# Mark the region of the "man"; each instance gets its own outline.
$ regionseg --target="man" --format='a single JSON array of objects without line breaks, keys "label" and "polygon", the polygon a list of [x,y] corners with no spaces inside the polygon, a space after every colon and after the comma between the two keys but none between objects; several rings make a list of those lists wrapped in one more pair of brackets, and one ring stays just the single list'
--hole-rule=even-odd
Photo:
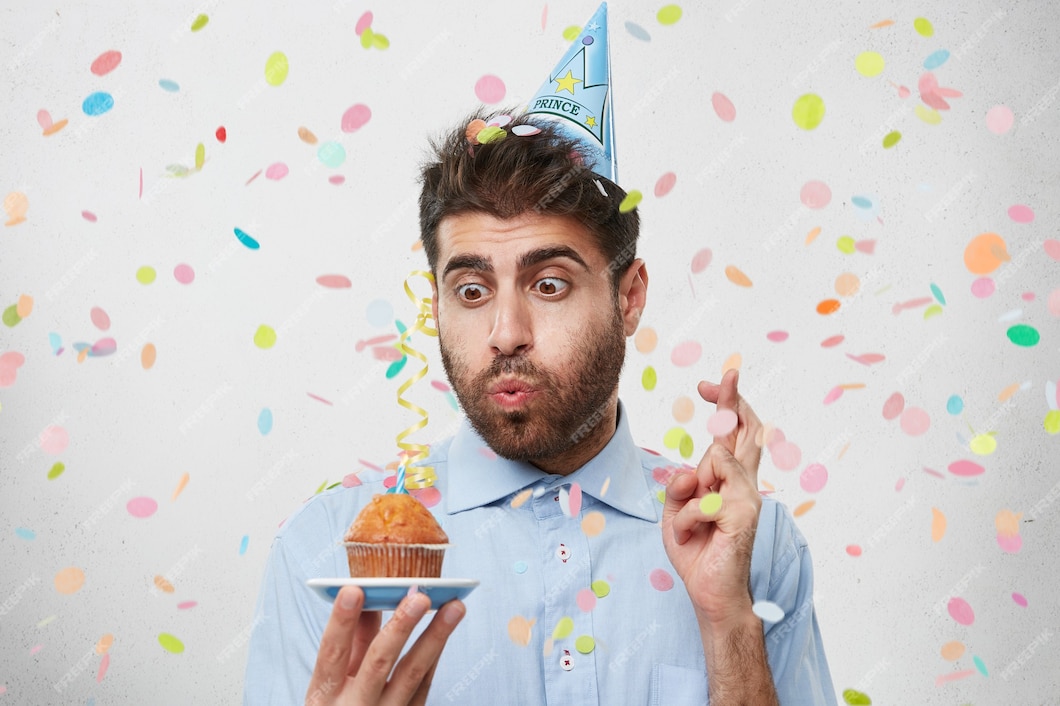
[{"label": "man", "polygon": [[[648,272],[635,254],[640,218],[615,180],[606,43],[606,8],[602,5],[522,116],[489,115],[457,125],[440,141],[422,174],[420,236],[434,277],[432,305],[444,367],[467,418],[457,435],[431,448],[436,517],[450,539],[442,576],[481,581],[466,603],[452,600],[420,624],[430,602],[419,592],[404,597],[384,626],[380,612],[365,611],[361,588],[343,587],[332,606],[305,586],[307,579],[348,575],[341,539],[350,522],[381,486],[380,481],[318,494],[287,520],[274,541],[256,612],[245,686],[246,704],[447,704],[743,704],[836,704],[812,601],[812,563],[804,540],[784,507],[757,492],[762,425],[737,390],[737,372],[729,371],[718,384],[700,382],[699,394],[731,419],[694,469],[682,468],[635,446],[617,390],[627,338],[635,332],[647,300]],[[783,611],[766,622],[753,611],[755,603]]]}]

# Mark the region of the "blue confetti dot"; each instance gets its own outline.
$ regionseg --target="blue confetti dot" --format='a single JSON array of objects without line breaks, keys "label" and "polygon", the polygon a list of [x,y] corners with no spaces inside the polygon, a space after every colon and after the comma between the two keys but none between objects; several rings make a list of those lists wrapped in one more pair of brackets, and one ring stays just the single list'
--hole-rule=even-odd
[{"label": "blue confetti dot", "polygon": [[950,52],[945,49],[939,49],[927,57],[924,62],[924,68],[928,70],[933,70],[940,67],[947,61],[950,56]]},{"label": "blue confetti dot", "polygon": [[624,26],[629,33],[635,38],[644,41],[650,41],[651,39],[650,34],[643,28],[639,25],[631,21],[627,21]]},{"label": "blue confetti dot", "polygon": [[263,408],[259,414],[257,424],[259,431],[263,436],[268,434],[272,430],[273,422],[273,414],[269,408]]},{"label": "blue confetti dot", "polygon": [[317,152],[318,159],[326,166],[333,168],[337,168],[343,164],[346,158],[346,152],[344,147],[336,141],[329,141],[322,144]]},{"label": "blue confetti dot", "polygon": [[388,368],[385,375],[386,379],[391,379],[396,376],[400,372],[407,362],[408,356],[403,355],[401,358],[393,362]]},{"label": "blue confetti dot", "polygon": [[391,303],[384,299],[376,299],[368,304],[366,315],[369,324],[378,328],[389,326],[393,320],[394,311]]},{"label": "blue confetti dot", "polygon": [[459,405],[457,400],[455,396],[452,391],[447,391],[445,394],[446,399],[450,405],[453,410],[459,411]]},{"label": "blue confetti dot", "polygon": [[260,248],[260,244],[255,239],[245,232],[238,228],[234,228],[234,232],[239,241],[249,249],[256,250]]},{"label": "blue confetti dot", "polygon": [[107,112],[113,108],[114,100],[110,94],[103,92],[97,92],[88,96],[83,102],[82,109],[85,114],[91,116],[98,116]]},{"label": "blue confetti dot", "polygon": [[62,347],[62,340],[60,335],[54,332],[48,333],[49,343],[53,354],[57,354]]},{"label": "blue confetti dot", "polygon": [[936,300],[942,305],[945,306],[946,302],[940,288],[936,285],[933,282],[930,286],[931,291]]},{"label": "blue confetti dot", "polygon": [[980,673],[984,676],[989,676],[984,661],[978,656],[973,656],[973,662]]},{"label": "blue confetti dot", "polygon": [[179,92],[179,85],[175,82],[171,80],[167,79],[159,79],[159,86],[164,90],[168,92]]},{"label": "blue confetti dot", "polygon": [[244,555],[248,547],[249,543],[249,535],[244,535],[241,542],[239,550],[239,554],[240,556]]},{"label": "blue confetti dot", "polygon": [[872,207],[872,201],[868,197],[862,196],[853,196],[852,201],[853,205],[859,208],[868,209]]},{"label": "blue confetti dot", "polygon": [[35,532],[27,528],[21,527],[15,528],[15,535],[25,540],[32,540],[36,538]]},{"label": "blue confetti dot", "polygon": [[953,395],[947,400],[946,409],[952,415],[958,415],[963,411],[964,403],[961,397],[957,395]]},{"label": "blue confetti dot", "polygon": [[523,574],[528,570],[528,566],[526,562],[522,561],[516,561],[513,567],[515,573],[519,574]]}]

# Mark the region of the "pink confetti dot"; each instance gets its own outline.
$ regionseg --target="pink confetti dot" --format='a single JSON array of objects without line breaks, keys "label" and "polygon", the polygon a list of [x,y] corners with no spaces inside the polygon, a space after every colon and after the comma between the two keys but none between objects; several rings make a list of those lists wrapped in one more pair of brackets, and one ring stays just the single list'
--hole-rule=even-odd
[{"label": "pink confetti dot", "polygon": [[265,173],[266,178],[272,180],[279,180],[285,177],[289,172],[288,166],[281,162],[271,164],[266,170]]},{"label": "pink confetti dot", "polygon": [[580,512],[582,504],[582,491],[579,483],[572,483],[569,492],[569,516],[576,517]]},{"label": "pink confetti dot", "polygon": [[366,11],[359,18],[355,26],[355,33],[357,36],[361,36],[365,29],[369,28],[373,20],[373,13],[370,11]]},{"label": "pink confetti dot", "polygon": [[853,544],[846,547],[846,553],[853,557],[860,557],[862,554],[862,549],[859,545]]},{"label": "pink confetti dot", "polygon": [[770,332],[766,334],[767,339],[773,342],[782,342],[786,341],[789,337],[788,332],[780,330]]},{"label": "pink confetti dot", "polygon": [[986,123],[989,130],[995,134],[1002,135],[1010,130],[1014,121],[1014,116],[1012,110],[1008,107],[1004,105],[997,105],[988,110],[986,117]]},{"label": "pink confetti dot", "polygon": [[691,264],[691,269],[692,273],[697,274],[703,271],[708,267],[712,260],[712,251],[708,248],[703,248],[696,253],[693,258]]},{"label": "pink confetti dot", "polygon": [[109,50],[98,56],[92,63],[90,67],[90,71],[97,76],[103,76],[112,71],[119,65],[122,59],[122,53],[116,50]]},{"label": "pink confetti dot", "polygon": [[1047,301],[1047,307],[1050,314],[1056,317],[1060,317],[1060,288],[1059,288],[1052,291],[1049,295]]},{"label": "pink confetti dot", "polygon": [[827,338],[820,343],[821,347],[828,348],[836,346],[843,342],[845,340],[845,336],[841,335],[836,335]]},{"label": "pink confetti dot", "polygon": [[1053,239],[1046,239],[1043,244],[1043,248],[1048,256],[1057,261],[1060,261],[1060,241]]},{"label": "pink confetti dot", "polygon": [[84,209],[81,213],[82,217],[86,220],[93,223],[97,222],[97,216],[93,213]]},{"label": "pink confetti dot", "polygon": [[1008,215],[1014,222],[1021,223],[1031,223],[1034,219],[1034,212],[1029,206],[1018,204],[1011,206],[1008,210]]},{"label": "pink confetti dot", "polygon": [[828,478],[828,472],[822,464],[814,463],[806,467],[800,475],[800,485],[804,491],[811,493],[816,493],[823,489],[827,482]]},{"label": "pink confetti dot", "polygon": [[805,206],[812,209],[819,209],[823,208],[829,204],[832,196],[830,189],[826,184],[820,181],[808,181],[802,188],[800,192],[800,199]]},{"label": "pink confetti dot", "polygon": [[69,441],[69,436],[67,430],[60,426],[52,425],[45,428],[39,435],[39,442],[41,450],[48,454],[55,455],[61,454],[68,447]]},{"label": "pink confetti dot", "polygon": [[727,435],[736,428],[738,421],[737,413],[730,409],[721,409],[712,414],[707,422],[707,432],[716,437]]},{"label": "pink confetti dot", "polygon": [[792,470],[798,465],[801,460],[801,450],[794,442],[782,441],[771,446],[769,450],[774,464],[779,470],[786,471]]},{"label": "pink confetti dot", "polygon": [[980,277],[973,281],[971,288],[972,294],[978,298],[982,299],[991,296],[995,290],[995,284],[992,278],[986,277]]},{"label": "pink confetti dot", "polygon": [[576,594],[576,602],[580,610],[587,613],[592,611],[595,607],[597,600],[595,593],[590,588],[583,588]]},{"label": "pink confetti dot", "polygon": [[90,318],[93,324],[102,331],[108,330],[111,324],[109,316],[101,307],[93,307],[90,311]]},{"label": "pink confetti dot", "polygon": [[726,122],[731,122],[735,119],[736,113],[735,106],[729,98],[720,92],[713,92],[711,100],[713,109],[719,118]]},{"label": "pink confetti dot", "polygon": [[1028,603],[1026,598],[1021,594],[1017,592],[1012,593],[1012,598],[1014,602],[1022,607],[1027,607]]},{"label": "pink confetti dot", "polygon": [[974,620],[974,612],[970,605],[963,598],[955,597],[949,600],[947,607],[950,616],[957,622],[962,625],[969,626],[973,624]]},{"label": "pink confetti dot", "polygon": [[342,185],[345,181],[345,177],[342,175],[333,175],[328,178],[329,183],[336,185]]},{"label": "pink confetti dot", "polygon": [[930,417],[926,411],[920,408],[914,407],[909,407],[902,412],[900,420],[901,429],[907,434],[911,436],[919,436],[926,432],[930,426]]},{"label": "pink confetti dot", "polygon": [[141,496],[129,500],[126,507],[130,515],[139,518],[146,518],[151,516],[156,512],[158,507],[157,502],[153,499],[145,496]]},{"label": "pink confetti dot", "polygon": [[497,103],[504,99],[506,92],[505,84],[499,77],[487,74],[478,79],[474,88],[476,97],[484,103],[489,104]]},{"label": "pink confetti dot", "polygon": [[654,193],[656,197],[662,197],[666,195],[672,190],[676,183],[676,174],[672,172],[667,172],[660,177],[656,183],[654,189]]},{"label": "pink confetti dot", "polygon": [[996,538],[999,546],[1004,552],[1012,554],[1019,553],[1022,547],[1022,538],[1020,535],[1008,536],[998,534]]},{"label": "pink confetti dot", "polygon": [[322,286],[329,288],[350,288],[352,284],[351,280],[347,277],[343,275],[322,275],[317,277],[316,282]]},{"label": "pink confetti dot", "polygon": [[197,601],[185,601],[177,604],[177,610],[184,610],[192,608],[197,606]]},{"label": "pink confetti dot", "polygon": [[702,345],[696,341],[686,341],[675,346],[671,353],[671,362],[676,366],[681,367],[685,367],[693,365],[700,359],[702,352]]},{"label": "pink confetti dot", "polygon": [[1021,294],[1021,298],[1025,301],[1034,301],[1036,298],[1036,294],[1033,292],[1025,292]]},{"label": "pink confetti dot", "polygon": [[884,404],[883,411],[883,416],[886,420],[890,421],[898,417],[904,409],[905,403],[904,398],[900,392],[895,392],[888,398]]},{"label": "pink confetti dot", "polygon": [[342,131],[346,133],[351,133],[357,131],[369,121],[371,117],[371,110],[367,105],[361,104],[355,104],[346,110],[342,117],[341,124]]},{"label": "pink confetti dot", "polygon": [[352,487],[360,486],[362,482],[357,474],[358,473],[351,473],[344,476],[342,482],[342,486],[347,488]]},{"label": "pink confetti dot", "polygon": [[952,463],[948,466],[948,470],[954,475],[962,477],[973,477],[983,474],[985,471],[984,467],[972,461],[962,459]]},{"label": "pink confetti dot", "polygon": [[827,406],[827,405],[831,404],[840,398],[844,394],[844,389],[841,385],[834,387],[828,392],[823,400],[823,404]]},{"label": "pink confetti dot", "polygon": [[189,284],[194,281],[195,275],[194,269],[189,265],[185,263],[181,263],[174,268],[173,275],[177,282],[183,284]]},{"label": "pink confetti dot", "polygon": [[674,585],[674,579],[667,571],[661,568],[656,568],[650,573],[649,580],[652,587],[659,591],[668,591],[672,589]]},{"label": "pink confetti dot", "polygon": [[415,497],[426,507],[433,507],[439,503],[441,499],[441,494],[437,487],[432,486],[430,487],[411,490],[410,494]]}]

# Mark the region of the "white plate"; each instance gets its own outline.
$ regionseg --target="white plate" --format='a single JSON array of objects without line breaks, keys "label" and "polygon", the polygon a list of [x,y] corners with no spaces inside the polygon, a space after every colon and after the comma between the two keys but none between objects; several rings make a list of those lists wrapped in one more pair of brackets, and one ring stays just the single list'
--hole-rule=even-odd
[{"label": "white plate", "polygon": [[360,586],[365,594],[364,610],[375,611],[395,609],[400,601],[408,594],[411,587],[415,586],[419,592],[424,593],[431,599],[431,609],[437,609],[450,600],[465,597],[481,582],[471,579],[427,578],[325,578],[309,579],[306,584],[332,603],[341,587],[349,585]]}]

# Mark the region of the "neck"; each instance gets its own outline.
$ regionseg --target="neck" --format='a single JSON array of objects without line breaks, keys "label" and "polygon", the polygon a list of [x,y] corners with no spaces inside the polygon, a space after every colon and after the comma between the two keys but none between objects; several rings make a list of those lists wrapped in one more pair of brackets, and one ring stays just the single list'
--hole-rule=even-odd
[{"label": "neck", "polygon": [[[567,450],[554,456],[528,460],[531,464],[546,473],[566,476],[579,469],[598,454],[612,438],[617,428],[617,389],[612,397],[607,403],[599,420],[591,429],[585,430],[584,436]],[[573,432],[576,436],[582,429]]]}]

